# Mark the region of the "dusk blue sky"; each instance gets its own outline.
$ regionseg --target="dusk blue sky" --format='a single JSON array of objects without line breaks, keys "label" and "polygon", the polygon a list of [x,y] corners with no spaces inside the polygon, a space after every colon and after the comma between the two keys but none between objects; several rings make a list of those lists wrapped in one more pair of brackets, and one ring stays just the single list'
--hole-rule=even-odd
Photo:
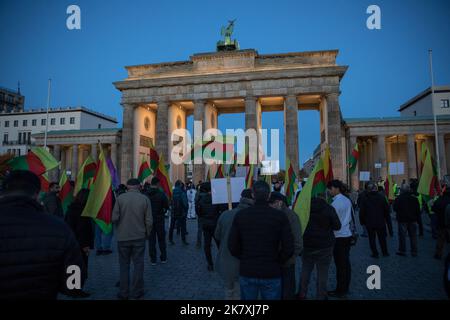
[{"label": "dusk blue sky", "polygon": [[[237,19],[234,36],[239,42],[242,49],[253,48],[261,54],[316,50],[339,49],[338,64],[350,66],[341,83],[340,103],[344,118],[355,117],[396,116],[399,105],[430,85],[427,49],[433,48],[436,85],[450,84],[450,0],[387,1],[374,0],[254,1],[167,1],[126,1],[122,0],[104,1],[50,1],[0,0],[0,86],[15,88],[20,80],[22,93],[26,96],[26,108],[45,106],[47,97],[47,78],[52,77],[52,106],[68,106],[83,105],[118,118],[121,127],[122,112],[119,93],[111,83],[126,77],[124,66],[129,65],[186,60],[194,53],[215,51],[216,41],[220,39],[220,28],[230,19]],[[319,142],[319,117],[317,111],[299,112],[300,163],[306,161]],[[71,3],[81,7],[82,30],[69,31],[66,27],[66,9]],[[368,30],[366,26],[366,8],[372,4],[380,5],[382,15],[382,30]],[[280,139],[284,139],[283,130],[283,114],[279,112],[263,113],[263,128],[280,128]],[[244,115],[220,116],[219,129],[244,127]],[[285,154],[283,146],[279,153]]]}]

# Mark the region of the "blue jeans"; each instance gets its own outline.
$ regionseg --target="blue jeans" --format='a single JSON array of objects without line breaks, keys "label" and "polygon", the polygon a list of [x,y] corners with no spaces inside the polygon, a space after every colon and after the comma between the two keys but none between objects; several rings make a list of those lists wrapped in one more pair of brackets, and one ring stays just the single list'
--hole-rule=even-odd
[{"label": "blue jeans", "polygon": [[113,234],[112,230],[110,234],[105,234],[97,224],[95,222],[95,249],[98,250],[111,250],[112,234]]},{"label": "blue jeans", "polygon": [[240,283],[241,297],[242,300],[257,300],[260,293],[262,300],[281,300],[281,278],[274,278],[268,279],[256,278],[242,277],[242,275],[239,279]]}]

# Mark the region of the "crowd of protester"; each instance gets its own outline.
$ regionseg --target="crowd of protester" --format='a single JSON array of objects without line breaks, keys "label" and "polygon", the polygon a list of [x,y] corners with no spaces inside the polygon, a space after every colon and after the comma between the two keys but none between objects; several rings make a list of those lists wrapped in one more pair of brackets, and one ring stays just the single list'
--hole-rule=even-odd
[{"label": "crowd of protester", "polygon": [[[223,281],[224,299],[309,299],[347,298],[351,290],[352,260],[351,250],[358,240],[358,228],[363,230],[362,237],[368,237],[372,258],[376,259],[389,256],[388,236],[394,236],[392,214],[395,213],[399,246],[396,255],[406,257],[408,237],[411,257],[419,255],[418,237],[423,237],[422,215],[429,215],[436,244],[435,259],[442,260],[450,235],[450,181],[444,181],[445,189],[441,196],[425,201],[417,192],[417,180],[401,183],[396,200],[389,202],[380,183],[368,182],[355,198],[351,195],[347,186],[337,179],[328,183],[326,193],[315,195],[311,200],[308,223],[304,226],[283,193],[283,183],[275,182],[272,186],[261,180],[255,181],[251,189],[243,189],[240,200],[229,210],[227,205],[213,204],[210,182],[201,182],[195,186],[190,182],[175,181],[171,199],[163,192],[158,178],[154,177],[143,185],[136,179],[130,179],[115,190],[112,218],[112,232],[105,233],[92,218],[82,216],[89,194],[89,189],[81,189],[75,196],[65,215],[58,195],[59,184],[51,183],[47,194],[40,200],[40,179],[31,172],[18,170],[10,173],[3,182],[0,194],[0,298],[45,298],[54,299],[61,293],[74,297],[90,297],[83,287],[88,275],[87,269],[90,251],[95,250],[97,257],[113,253],[113,236],[116,242],[120,273],[117,298],[122,299],[141,299],[144,295],[144,264],[147,246],[149,260],[152,265],[169,261],[166,237],[170,246],[176,245],[180,238],[182,246],[189,246],[187,224],[188,219],[197,219],[197,234],[193,235],[198,249],[203,248],[205,259],[205,272],[218,272]],[[69,270],[72,265],[79,268],[79,284],[73,288],[68,287],[72,274]],[[329,269],[333,262],[336,270],[336,286],[329,291]],[[312,294],[308,282],[316,270],[316,293]],[[300,263],[301,267],[300,277],[296,280],[296,273]]]}]

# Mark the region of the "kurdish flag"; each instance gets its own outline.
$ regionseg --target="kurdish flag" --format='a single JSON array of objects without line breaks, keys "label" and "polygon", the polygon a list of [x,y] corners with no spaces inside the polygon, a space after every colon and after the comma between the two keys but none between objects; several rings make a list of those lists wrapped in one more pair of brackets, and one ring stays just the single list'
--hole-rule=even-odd
[{"label": "kurdish flag", "polygon": [[157,168],[158,168],[159,162],[159,156],[154,146],[151,143],[150,150],[150,169],[152,174],[155,173]]},{"label": "kurdish flag", "polygon": [[93,218],[105,234],[111,233],[112,225],[111,221],[114,197],[112,187],[112,180],[111,176],[102,147],[100,146],[100,152],[98,164],[94,179],[91,185],[90,191],[86,205],[82,213],[82,216]]},{"label": "kurdish flag", "polygon": [[39,195],[39,199],[42,200],[44,199],[49,190],[49,184],[50,186],[49,178],[47,172],[46,172],[41,175],[38,176],[40,181],[41,187]]},{"label": "kurdish flag", "polygon": [[328,145],[326,145],[325,151],[323,157],[324,172],[325,182],[327,183],[333,180],[334,178],[332,166],[332,162],[331,157],[330,150]]},{"label": "kurdish flag", "polygon": [[430,152],[429,153],[429,149],[426,153],[426,157],[424,163],[422,173],[420,178],[417,192],[431,199],[440,194],[440,187],[436,172],[434,170]]},{"label": "kurdish flag", "polygon": [[154,175],[159,178],[161,186],[166,195],[169,199],[169,201],[172,197],[172,186],[168,172],[166,167],[164,164],[164,159],[162,155],[161,155],[159,159],[159,163],[158,166]]},{"label": "kurdish flag", "polygon": [[252,163],[249,167],[246,177],[245,182],[246,180],[246,188],[252,188],[254,181],[254,171],[255,165],[253,164]]},{"label": "kurdish flag", "polygon": [[213,140],[206,144],[203,151],[203,155],[204,159],[209,159],[217,161],[219,163],[229,162],[233,161],[235,137],[233,136],[219,135],[215,136]]},{"label": "kurdish flag", "polygon": [[25,155],[16,157],[8,161],[8,165],[10,170],[28,170],[34,173],[39,176],[48,171],[57,167],[58,167],[59,163],[44,147],[34,147]]},{"label": "kurdish flag", "polygon": [[142,158],[141,166],[140,164],[138,175],[138,178],[141,183],[144,182],[145,179],[150,176],[152,172],[148,163],[144,155]]},{"label": "kurdish flag", "polygon": [[212,141],[206,141],[198,140],[194,142],[190,151],[186,153],[186,154],[183,158],[183,162],[188,163],[192,161],[196,158],[204,159],[203,158],[203,153],[206,147],[214,141],[210,140]]},{"label": "kurdish flag", "polygon": [[63,171],[59,182],[60,189],[59,196],[62,206],[64,214],[66,214],[68,208],[71,203],[72,203],[74,195],[73,194],[73,189],[67,176],[65,171]]},{"label": "kurdish flag", "polygon": [[94,178],[97,167],[97,165],[94,161],[90,155],[88,155],[88,156],[83,163],[79,169],[78,172],[73,193],[76,196],[81,189],[84,188],[89,188],[90,186],[90,179]]},{"label": "kurdish flag", "polygon": [[358,143],[356,143],[351,153],[348,165],[349,165],[349,170],[350,174],[353,174],[355,172],[357,165],[357,164],[359,157],[359,150]]},{"label": "kurdish flag", "polygon": [[218,178],[223,178],[225,177],[223,169],[223,164],[221,164],[223,163],[219,164],[215,175],[216,180]]},{"label": "kurdish flag", "polygon": [[296,175],[290,159],[286,156],[286,170],[284,186],[285,184],[285,194],[287,199],[288,205],[291,205],[294,196],[297,188],[296,179]]},{"label": "kurdish flag", "polygon": [[392,179],[391,175],[388,174],[384,184],[385,191],[386,197],[387,198],[389,203],[390,203],[395,200],[395,196],[394,183]]},{"label": "kurdish flag", "polygon": [[234,176],[236,174],[237,166],[237,154],[235,151],[233,159],[234,159],[234,160],[232,164],[230,164],[228,172],[229,177],[230,176]]},{"label": "kurdish flag", "polygon": [[311,204],[311,199],[321,193],[325,192],[325,188],[326,188],[324,179],[323,160],[320,158],[316,164],[308,179],[306,183],[300,192],[296,201],[293,206],[293,210],[299,217],[302,229],[302,234],[303,234],[308,224],[309,220]]}]

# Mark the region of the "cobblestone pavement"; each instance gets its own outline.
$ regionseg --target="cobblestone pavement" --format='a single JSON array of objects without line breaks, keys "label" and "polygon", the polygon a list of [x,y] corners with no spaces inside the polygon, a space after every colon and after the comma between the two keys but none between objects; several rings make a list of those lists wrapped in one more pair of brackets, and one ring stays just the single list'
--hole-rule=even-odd
[{"label": "cobblestone pavement", "polygon": [[[395,255],[397,247],[397,236],[396,231],[393,238],[387,238],[391,256],[375,259],[370,257],[368,239],[360,237],[356,246],[351,249],[352,277],[349,299],[447,299],[442,285],[443,267],[443,262],[432,259],[435,242],[432,238],[427,223],[429,218],[425,217],[425,234],[423,238],[419,238],[419,256],[414,258],[410,256],[402,257]],[[168,264],[159,263],[152,267],[147,254],[145,261],[145,299],[223,299],[223,293],[220,278],[216,272],[208,272],[203,250],[196,248],[195,243],[197,228],[197,220],[188,220],[188,234],[187,238],[190,243],[187,247],[183,245],[179,237],[175,237],[175,246],[168,245]],[[119,278],[119,271],[117,250],[114,245],[114,253],[106,256],[96,256],[93,251],[89,263],[89,277],[84,288],[92,294],[89,299],[116,299],[118,289],[115,285]],[[369,265],[378,265],[381,269],[381,290],[367,290],[366,282],[368,275],[365,271]],[[335,286],[335,268],[332,262],[329,277],[329,290]],[[310,284],[310,296],[314,296],[315,286],[315,278],[313,274]],[[300,271],[301,264],[297,263],[297,275]],[[213,255],[217,252],[214,246]]]}]

